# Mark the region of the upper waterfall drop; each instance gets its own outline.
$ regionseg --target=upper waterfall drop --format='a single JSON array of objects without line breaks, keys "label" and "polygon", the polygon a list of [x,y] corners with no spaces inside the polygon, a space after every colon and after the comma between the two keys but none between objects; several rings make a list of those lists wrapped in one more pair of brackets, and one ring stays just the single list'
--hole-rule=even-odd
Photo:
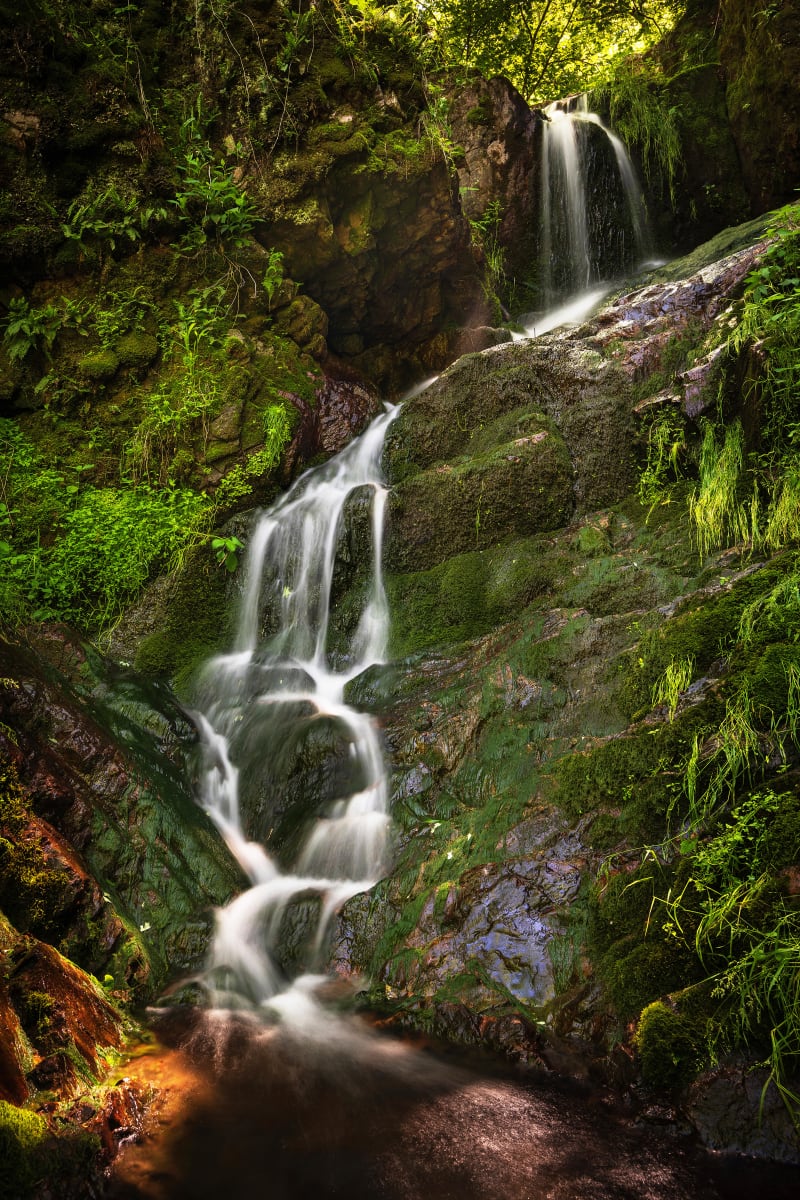
[{"label": "upper waterfall drop", "polygon": [[[300,970],[317,968],[328,924],[336,910],[351,896],[372,886],[386,870],[389,827],[387,774],[377,725],[369,715],[355,710],[343,701],[346,683],[385,658],[388,633],[388,612],[381,565],[385,490],[380,465],[385,436],[399,409],[389,405],[364,433],[323,466],[308,471],[256,522],[251,536],[234,650],[208,661],[200,681],[201,707],[196,717],[205,756],[200,799],[252,885],[217,914],[217,926],[206,978],[214,1007],[285,1014],[294,1002],[307,1012],[311,976],[303,975],[292,984],[275,956],[288,904],[294,899],[319,899],[319,911]],[[344,650],[331,655],[329,637],[337,545],[346,502],[363,488],[370,498],[370,578],[360,616]],[[282,869],[262,845],[288,812],[289,777],[309,742],[318,749],[326,740],[339,752],[337,768],[317,773],[328,794],[312,815],[305,800],[309,829],[302,838],[295,829],[295,867]],[[242,816],[242,792],[247,800],[248,822]],[[259,835],[249,838],[245,824]]]},{"label": "upper waterfall drop", "polygon": [[[593,296],[604,285],[650,258],[650,240],[642,190],[624,144],[589,107],[587,94],[555,101],[543,109],[540,199],[540,243],[541,289],[545,311],[556,309],[585,295]],[[541,320],[535,330],[543,333]]]}]

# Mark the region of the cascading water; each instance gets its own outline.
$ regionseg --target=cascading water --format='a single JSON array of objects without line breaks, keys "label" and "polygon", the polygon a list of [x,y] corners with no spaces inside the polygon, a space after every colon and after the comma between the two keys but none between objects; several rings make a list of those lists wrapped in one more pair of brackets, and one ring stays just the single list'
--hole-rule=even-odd
[{"label": "cascading water", "polygon": [[586,94],[552,103],[544,111],[541,162],[540,227],[541,290],[545,312],[525,325],[528,335],[539,334],[566,322],[581,320],[605,296],[612,280],[639,266],[650,256],[647,220],[641,188],[623,142],[589,108]]},{"label": "cascading water", "polygon": [[[387,782],[378,729],[371,718],[344,703],[345,684],[370,666],[384,661],[388,621],[381,567],[383,517],[386,495],[379,468],[385,435],[398,410],[389,405],[364,434],[328,463],[303,475],[283,498],[259,517],[252,534],[235,648],[207,663],[201,683],[202,711],[197,716],[206,758],[200,799],[251,882],[251,887],[220,911],[206,978],[214,1008],[284,1011],[288,1005],[307,1005],[317,981],[313,975],[303,975],[290,986],[275,954],[287,906],[294,900],[319,898],[319,910],[308,953],[314,967],[333,913],[351,896],[372,886],[385,870],[389,827]],[[340,790],[302,841],[293,871],[282,871],[260,842],[247,838],[240,810],[242,781],[267,778],[266,821],[281,807],[282,767],[289,747],[297,748],[320,721],[346,755],[347,770],[334,773]],[[328,644],[336,550],[344,505],[360,488],[371,492],[372,578],[358,624],[335,668]],[[262,623],[270,633],[261,641]]]}]

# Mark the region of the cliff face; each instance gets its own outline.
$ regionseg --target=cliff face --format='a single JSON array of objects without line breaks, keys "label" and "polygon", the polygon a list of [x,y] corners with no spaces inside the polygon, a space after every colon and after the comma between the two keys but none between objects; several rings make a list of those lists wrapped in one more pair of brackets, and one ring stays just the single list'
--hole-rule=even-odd
[{"label": "cliff face", "polygon": [[[487,321],[481,271],[470,251],[470,231],[444,160],[445,132],[429,116],[425,93],[402,41],[393,41],[390,21],[374,30],[355,56],[345,17],[326,5],[298,17],[279,5],[243,5],[218,13],[201,5],[190,19],[177,5],[169,38],[158,15],[163,6],[145,4],[123,17],[107,6],[50,6],[42,0],[5,25],[0,150],[8,184],[0,243],[10,279],[26,286],[53,272],[66,282],[99,267],[113,277],[116,262],[142,244],[161,245],[160,275],[183,274],[173,291],[179,296],[196,266],[229,274],[241,309],[258,296],[269,259],[258,252],[258,242],[283,256],[286,271],[325,314],[271,285],[255,311],[269,313],[276,327],[318,358],[324,356],[326,334],[334,352],[382,374],[391,373],[392,357],[441,366],[443,351],[432,344],[443,329]],[[223,252],[212,264],[207,258],[211,249]],[[182,241],[182,256],[166,252]]]},{"label": "cliff face", "polygon": [[800,15],[791,3],[746,3],[741,0],[728,0],[720,6],[719,54],[726,87],[727,110],[741,165],[742,179],[754,211],[764,211],[794,199],[800,172],[800,98],[796,84],[800,69]]},{"label": "cliff face", "polygon": [[686,15],[660,44],[639,60],[631,61],[608,91],[608,102],[647,182],[648,199],[658,243],[666,253],[683,252],[723,228],[794,200],[800,174],[800,112],[796,84],[800,41],[795,6],[786,0],[779,3],[702,0],[687,7]]}]

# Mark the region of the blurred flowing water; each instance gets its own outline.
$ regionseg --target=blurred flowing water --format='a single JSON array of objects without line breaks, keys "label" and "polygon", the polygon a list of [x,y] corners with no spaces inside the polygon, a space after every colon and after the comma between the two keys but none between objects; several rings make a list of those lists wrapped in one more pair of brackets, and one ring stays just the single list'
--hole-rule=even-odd
[{"label": "blurred flowing water", "polygon": [[[205,765],[200,798],[252,885],[219,912],[206,981],[213,1008],[248,1012],[279,1018],[294,1010],[312,1022],[319,1019],[313,995],[326,979],[315,972],[324,956],[325,936],[335,911],[350,897],[371,887],[386,870],[389,825],[387,776],[378,729],[372,717],[345,704],[343,691],[350,680],[384,659],[388,634],[388,614],[381,567],[384,507],[387,493],[380,466],[385,435],[399,409],[389,405],[364,433],[328,463],[305,473],[274,506],[260,515],[252,531],[234,649],[208,662],[200,686],[201,708],[196,717],[203,737]],[[341,775],[346,791],[316,813],[293,865],[284,871],[259,841],[248,838],[240,804],[240,780],[268,774],[274,794],[265,803],[279,809],[284,781],[274,766],[285,758],[284,749],[308,734],[309,728],[322,720],[335,734],[347,760]],[[370,494],[371,562],[363,609],[346,647],[333,655],[329,643],[334,566],[344,508],[351,496],[365,490]],[[299,899],[317,902],[317,912],[300,974],[291,981],[278,964],[276,953],[286,907]]]}]

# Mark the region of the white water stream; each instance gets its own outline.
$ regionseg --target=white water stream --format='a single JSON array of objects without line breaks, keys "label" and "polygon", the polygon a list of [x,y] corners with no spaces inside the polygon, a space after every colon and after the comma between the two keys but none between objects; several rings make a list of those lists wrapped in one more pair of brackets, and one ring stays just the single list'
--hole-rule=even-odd
[{"label": "white water stream", "polygon": [[[585,319],[601,302],[614,285],[608,267],[610,234],[612,230],[624,260],[616,264],[617,273],[646,265],[651,256],[647,219],[641,187],[624,144],[589,107],[586,94],[552,103],[544,111],[547,120],[543,123],[540,206],[541,230],[541,285],[547,309],[523,319],[524,336],[534,337],[565,324],[575,324]],[[612,180],[613,193],[599,201],[610,210],[604,213],[605,231],[592,220],[590,200],[594,200],[590,164],[590,125],[600,130],[611,150],[616,179]],[[613,210],[621,203],[623,212]]]},{"label": "white water stream", "polygon": [[[252,886],[219,911],[206,981],[214,1008],[268,1011],[297,1019],[310,1010],[319,977],[306,973],[291,983],[276,962],[275,952],[287,906],[295,899],[319,898],[318,914],[308,953],[312,968],[322,955],[325,934],[336,911],[350,897],[372,886],[385,872],[389,821],[386,771],[377,727],[371,717],[350,707],[343,701],[345,685],[369,667],[384,661],[389,626],[381,566],[383,519],[386,496],[380,466],[385,435],[399,408],[388,406],[366,431],[326,465],[306,472],[274,506],[261,514],[251,534],[244,589],[234,650],[207,663],[202,679],[203,711],[197,714],[205,760],[200,800],[249,879]],[[338,796],[314,822],[303,840],[293,869],[283,872],[261,843],[248,838],[240,810],[240,771],[270,774],[274,790],[274,763],[301,726],[307,731],[315,721],[323,721],[347,747],[349,794]],[[333,666],[327,643],[336,550],[345,503],[359,488],[371,493],[372,571],[361,615],[346,651]]]}]

